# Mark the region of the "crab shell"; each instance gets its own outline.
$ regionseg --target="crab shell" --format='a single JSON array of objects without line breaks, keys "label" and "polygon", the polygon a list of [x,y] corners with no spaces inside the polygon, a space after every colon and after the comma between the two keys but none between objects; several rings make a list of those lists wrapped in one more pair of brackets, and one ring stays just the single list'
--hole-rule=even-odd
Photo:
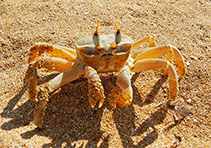
[{"label": "crab shell", "polygon": [[119,71],[125,64],[130,54],[131,49],[133,44],[134,43],[132,39],[128,37],[122,38],[120,43],[118,44],[115,43],[115,34],[110,34],[106,35],[103,35],[99,36],[100,44],[101,45],[97,46],[93,43],[93,39],[92,36],[82,38],[76,42],[76,49],[77,55],[84,64],[93,68],[97,71],[100,72]]}]

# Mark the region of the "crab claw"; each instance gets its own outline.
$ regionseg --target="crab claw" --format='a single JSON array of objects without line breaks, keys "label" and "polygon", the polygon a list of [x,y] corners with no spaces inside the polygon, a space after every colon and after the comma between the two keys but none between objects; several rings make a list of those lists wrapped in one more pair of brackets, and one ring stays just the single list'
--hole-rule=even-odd
[{"label": "crab claw", "polygon": [[126,66],[121,69],[119,77],[117,78],[116,85],[112,90],[110,94],[109,102],[110,106],[112,106],[114,109],[116,106],[117,103],[119,107],[126,107],[130,105],[132,101],[133,97],[133,91],[131,86],[130,75],[130,70],[128,66]]},{"label": "crab claw", "polygon": [[104,98],[105,98],[104,94],[104,90],[103,87],[100,82],[96,81],[89,81],[88,85],[89,89],[89,101],[92,108],[96,105],[99,100],[99,102],[98,107],[101,108],[104,102]]},{"label": "crab claw", "polygon": [[96,71],[97,70],[95,70],[91,67],[90,66],[86,66],[85,69],[85,74],[88,80],[89,96],[89,101],[92,108],[96,105],[99,100],[98,108],[99,106],[99,109],[103,105],[105,97],[104,93],[104,89],[101,83],[101,81]]},{"label": "crab claw", "polygon": [[117,86],[113,88],[110,94],[109,101],[109,103],[112,108],[116,108],[116,105],[117,103],[119,107],[126,107],[130,105],[132,101],[132,90],[129,90],[132,88],[128,87],[127,89],[123,90]]}]

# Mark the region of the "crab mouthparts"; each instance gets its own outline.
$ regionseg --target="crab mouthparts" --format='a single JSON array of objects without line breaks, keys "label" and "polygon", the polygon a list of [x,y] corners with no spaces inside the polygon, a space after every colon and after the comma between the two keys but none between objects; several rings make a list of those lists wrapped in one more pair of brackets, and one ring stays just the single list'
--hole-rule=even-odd
[{"label": "crab mouthparts", "polygon": [[102,53],[101,57],[104,57],[113,56],[113,54],[109,52],[105,52],[107,53]]}]

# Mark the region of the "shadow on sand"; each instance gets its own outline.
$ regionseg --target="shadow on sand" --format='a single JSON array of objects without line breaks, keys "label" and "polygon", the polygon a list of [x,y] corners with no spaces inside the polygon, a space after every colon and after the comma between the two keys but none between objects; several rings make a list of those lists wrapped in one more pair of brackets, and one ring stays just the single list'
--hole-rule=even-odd
[{"label": "shadow on sand", "polygon": [[[81,78],[73,82],[62,87],[61,90],[52,93],[46,111],[43,128],[42,130],[36,129],[21,134],[23,139],[31,139],[35,134],[52,138],[52,142],[43,145],[44,148],[53,147],[60,147],[65,142],[67,147],[77,147],[73,142],[80,140],[84,140],[88,141],[85,145],[85,147],[109,147],[108,143],[110,136],[102,138],[103,133],[101,130],[101,122],[103,110],[106,108],[111,109],[106,101],[101,109],[91,109],[88,100],[88,95],[87,80],[85,78]],[[151,144],[158,138],[158,133],[154,127],[154,125],[161,124],[166,116],[167,110],[159,109],[143,122],[140,127],[136,128],[134,124],[135,116],[133,105],[128,106],[130,107],[113,109],[113,117],[121,138],[124,147],[137,147],[141,148]],[[32,120],[32,111],[34,107],[34,102],[28,101],[16,109],[14,109],[17,103],[22,97],[26,90],[25,86],[10,100],[7,106],[1,114],[2,118],[11,118],[13,119],[5,123],[0,127],[4,130],[10,130],[28,125]],[[166,81],[167,77],[163,77],[158,80],[147,97],[144,103],[140,95],[134,95],[134,103],[140,106],[146,105],[152,102],[164,82]],[[106,94],[109,94],[112,88],[108,82],[115,83],[116,77],[112,75],[105,77],[101,77]],[[141,135],[142,134],[150,128],[154,129],[136,145],[134,145],[131,136]],[[37,84],[43,84],[57,75],[55,74],[45,77]],[[139,94],[134,85],[133,88],[134,94]],[[139,75],[135,75],[132,80],[133,83]],[[100,146],[97,146],[98,142],[103,139],[103,141]],[[129,129],[137,129],[136,131],[132,131]],[[87,93],[79,93],[81,92],[87,92]],[[105,97],[108,98],[108,95]]]}]

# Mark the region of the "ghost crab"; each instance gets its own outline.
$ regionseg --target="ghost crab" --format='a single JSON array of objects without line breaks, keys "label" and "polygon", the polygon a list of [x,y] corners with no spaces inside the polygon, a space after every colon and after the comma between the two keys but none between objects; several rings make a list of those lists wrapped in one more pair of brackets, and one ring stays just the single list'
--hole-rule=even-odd
[{"label": "ghost crab", "polygon": [[[176,99],[178,88],[178,80],[175,69],[172,64],[173,58],[179,75],[179,79],[183,78],[185,74],[185,66],[183,58],[179,50],[175,47],[170,45],[161,47],[155,47],[154,38],[150,36],[136,42],[135,42],[130,38],[121,35],[120,30],[116,24],[117,30],[115,34],[102,35],[98,35],[99,21],[93,36],[83,38],[75,43],[75,49],[66,48],[66,47],[57,46],[45,43],[38,43],[31,47],[28,61],[29,65],[25,79],[26,81],[29,98],[36,103],[33,123],[39,127],[41,127],[43,122],[43,118],[50,93],[68,83],[78,79],[82,74],[88,79],[89,95],[89,101],[92,108],[98,103],[99,108],[104,104],[104,89],[101,83],[100,77],[98,75],[99,72],[117,72],[118,76],[115,87],[111,91],[109,98],[109,103],[113,108],[117,105],[121,107],[125,107],[131,104],[133,97],[133,91],[131,85],[131,72],[136,73],[151,70],[164,69],[164,75],[168,75],[169,79],[169,98],[166,104],[168,104]],[[37,81],[38,77],[37,72],[37,68],[45,68],[57,71],[61,73],[45,84],[39,87],[39,95],[37,95]],[[149,42],[149,48],[139,50],[135,52],[130,51],[135,47],[145,42]],[[51,55],[42,56],[45,52]],[[167,59],[161,59],[161,57],[165,55]]]}]

